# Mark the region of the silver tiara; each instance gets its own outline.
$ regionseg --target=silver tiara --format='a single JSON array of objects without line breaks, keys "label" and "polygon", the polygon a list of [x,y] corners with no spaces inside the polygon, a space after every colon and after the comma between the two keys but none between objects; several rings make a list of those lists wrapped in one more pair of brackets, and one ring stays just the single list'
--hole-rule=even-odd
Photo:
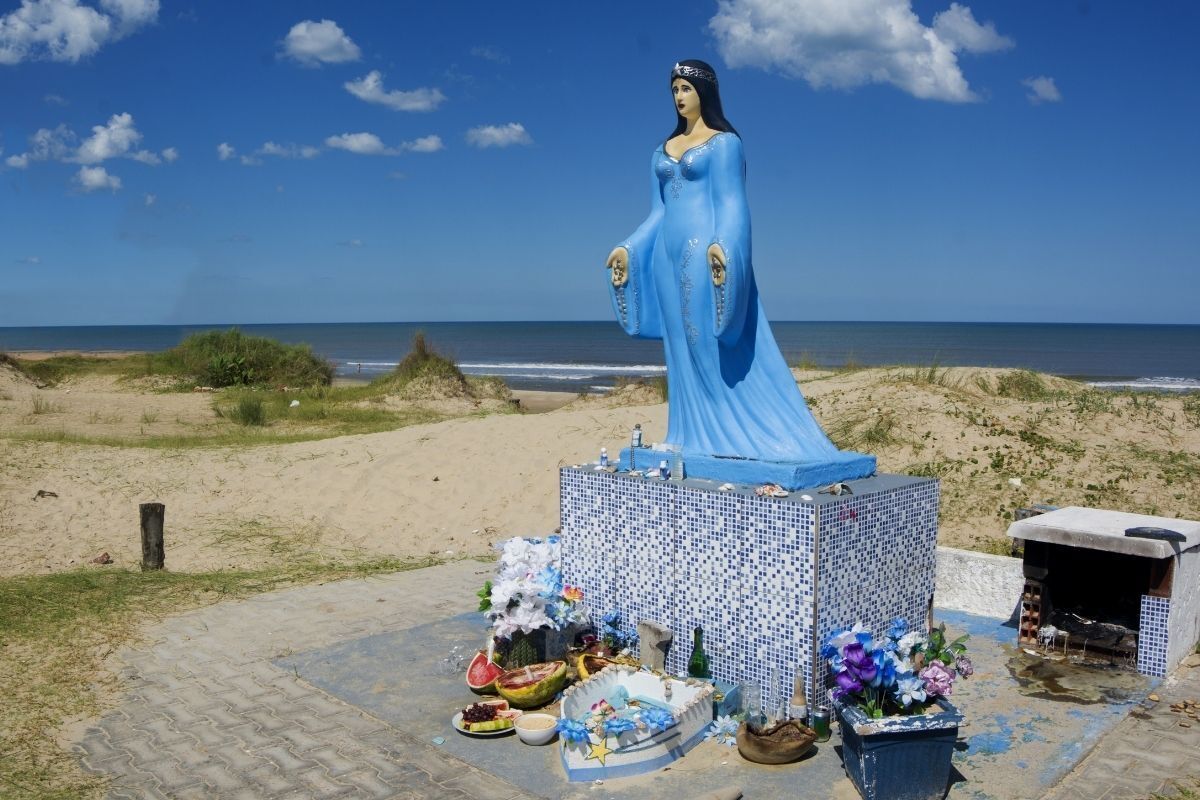
[{"label": "silver tiara", "polygon": [[697,78],[708,81],[714,85],[718,84],[717,77],[713,72],[692,66],[684,65],[676,63],[671,71],[672,78],[681,77],[686,79]]}]

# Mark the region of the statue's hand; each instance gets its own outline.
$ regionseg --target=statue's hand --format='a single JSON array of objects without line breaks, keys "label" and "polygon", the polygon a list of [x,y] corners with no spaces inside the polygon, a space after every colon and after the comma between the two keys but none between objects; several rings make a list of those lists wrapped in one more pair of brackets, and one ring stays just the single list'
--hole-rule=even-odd
[{"label": "statue's hand", "polygon": [[719,287],[725,284],[726,276],[726,263],[724,251],[719,245],[714,243],[710,245],[707,251],[707,259],[710,266],[713,285]]},{"label": "statue's hand", "polygon": [[612,250],[607,259],[606,263],[606,267],[612,271],[611,276],[611,282],[614,287],[620,287],[625,285],[628,280],[628,250],[623,246],[618,246]]}]

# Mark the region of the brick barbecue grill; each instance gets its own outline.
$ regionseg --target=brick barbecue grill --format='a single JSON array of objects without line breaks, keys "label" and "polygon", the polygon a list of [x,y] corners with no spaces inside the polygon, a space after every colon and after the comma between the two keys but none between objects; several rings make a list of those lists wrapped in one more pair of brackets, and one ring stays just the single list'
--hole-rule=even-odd
[{"label": "brick barbecue grill", "polygon": [[[1018,640],[1022,644],[1060,647],[1067,651],[1103,656],[1148,675],[1165,676],[1194,648],[1200,636],[1200,522],[1069,506],[1019,520],[1009,526],[1008,536],[1024,541],[1024,588],[1022,596]],[[1131,530],[1142,532],[1141,536],[1126,534]]]}]

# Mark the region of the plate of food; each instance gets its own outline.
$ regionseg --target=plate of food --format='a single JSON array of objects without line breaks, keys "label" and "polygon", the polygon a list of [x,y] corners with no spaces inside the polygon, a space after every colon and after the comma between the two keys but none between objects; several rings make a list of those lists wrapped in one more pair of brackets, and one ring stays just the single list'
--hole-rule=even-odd
[{"label": "plate of food", "polygon": [[475,703],[456,713],[452,719],[452,726],[463,735],[482,737],[496,737],[511,734],[515,729],[514,720],[521,715],[520,711],[509,709],[507,702],[500,700]]}]

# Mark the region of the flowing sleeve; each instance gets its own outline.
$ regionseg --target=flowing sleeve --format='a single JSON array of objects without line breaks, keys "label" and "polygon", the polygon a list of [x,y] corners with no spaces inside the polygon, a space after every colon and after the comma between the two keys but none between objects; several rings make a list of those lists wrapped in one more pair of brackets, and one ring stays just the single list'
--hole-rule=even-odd
[{"label": "flowing sleeve", "polygon": [[749,210],[745,190],[745,162],[741,140],[735,133],[720,134],[715,147],[711,175],[711,188],[716,232],[711,243],[719,245],[725,254],[726,264],[725,283],[721,286],[713,285],[714,333],[722,343],[729,344],[738,340],[744,326],[750,286],[751,243]]},{"label": "flowing sleeve", "polygon": [[626,333],[637,338],[662,339],[662,322],[656,291],[651,271],[652,261],[663,218],[664,208],[661,186],[654,169],[657,151],[652,155],[650,172],[651,186],[651,206],[649,215],[633,234],[620,244],[628,251],[628,280],[623,286],[615,287],[609,279],[609,289],[615,314]]}]

